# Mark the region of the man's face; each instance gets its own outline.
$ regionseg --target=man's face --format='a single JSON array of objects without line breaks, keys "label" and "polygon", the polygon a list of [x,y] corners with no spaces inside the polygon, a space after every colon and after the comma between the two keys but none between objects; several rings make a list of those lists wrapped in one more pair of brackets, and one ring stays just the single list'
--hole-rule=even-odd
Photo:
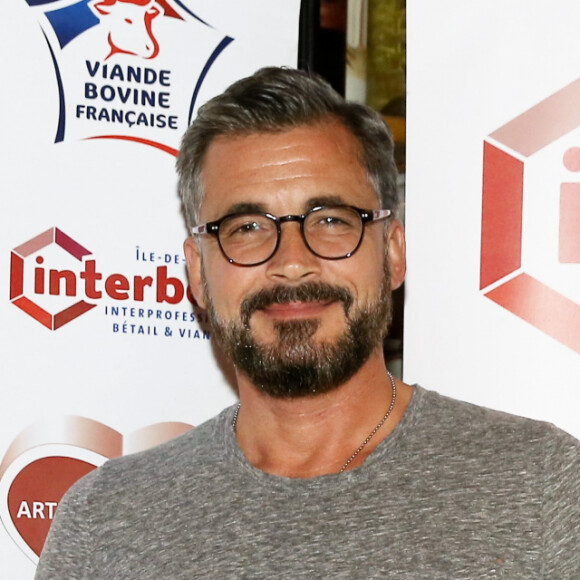
[{"label": "man's face", "polygon": [[[230,264],[222,255],[215,236],[203,236],[200,251],[194,240],[188,239],[185,246],[192,290],[199,303],[208,309],[214,338],[232,359],[239,372],[264,392],[273,396],[289,397],[326,392],[346,381],[366,362],[372,352],[382,347],[382,340],[390,319],[391,289],[400,284],[404,273],[404,244],[401,226],[396,221],[386,236],[384,222],[367,224],[361,247],[352,257],[341,260],[326,260],[311,253],[305,245],[296,222],[283,223],[280,248],[268,262],[257,266],[245,267]],[[377,196],[359,162],[359,144],[341,124],[328,122],[314,126],[305,126],[282,132],[216,139],[210,146],[204,163],[203,176],[205,193],[200,222],[212,221],[235,211],[264,211],[278,216],[301,214],[318,205],[342,203],[368,209],[378,209]],[[389,276],[387,256],[390,251],[403,259]]]}]

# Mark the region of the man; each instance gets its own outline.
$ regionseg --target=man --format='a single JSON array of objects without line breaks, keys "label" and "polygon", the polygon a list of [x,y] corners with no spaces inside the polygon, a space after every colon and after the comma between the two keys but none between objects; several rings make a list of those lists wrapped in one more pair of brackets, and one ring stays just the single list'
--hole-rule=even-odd
[{"label": "man", "polygon": [[346,103],[321,80],[293,70],[265,69],[237,83],[204,106],[184,138],[178,161],[181,195],[192,236],[184,243],[191,287],[198,304],[207,310],[216,342],[236,366],[240,403],[176,440],[143,453],[111,461],[79,482],[61,503],[36,578],[169,579],[202,578],[367,578],[430,579],[522,578],[580,579],[580,446],[573,438],[549,425],[467,405],[393,379],[383,363],[382,344],[391,316],[391,291],[402,283],[406,267],[403,226],[396,218],[396,175],[389,132],[379,116],[362,106]]}]

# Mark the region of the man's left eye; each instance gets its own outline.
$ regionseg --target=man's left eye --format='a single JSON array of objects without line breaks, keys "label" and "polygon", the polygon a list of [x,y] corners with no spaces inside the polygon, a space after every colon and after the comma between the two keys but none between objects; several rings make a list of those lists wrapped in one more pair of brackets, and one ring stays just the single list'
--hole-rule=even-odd
[{"label": "man's left eye", "polygon": [[327,216],[322,216],[316,221],[316,225],[323,227],[334,227],[332,228],[341,227],[349,227],[352,225],[346,220],[338,216],[326,215]]}]

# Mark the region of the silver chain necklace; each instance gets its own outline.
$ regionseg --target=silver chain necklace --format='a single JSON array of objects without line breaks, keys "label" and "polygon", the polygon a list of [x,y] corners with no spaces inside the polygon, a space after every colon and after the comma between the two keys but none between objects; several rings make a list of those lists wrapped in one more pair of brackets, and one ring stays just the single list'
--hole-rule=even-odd
[{"label": "silver chain necklace", "polygon": [[[361,444],[348,459],[339,471],[340,473],[344,472],[353,461],[370,441],[387,420],[394,408],[396,400],[396,386],[395,381],[391,373],[387,371],[392,387],[392,396],[389,408],[385,414],[376,426]],[[235,434],[239,412],[241,407],[241,403],[238,403],[232,421],[232,428]]]}]

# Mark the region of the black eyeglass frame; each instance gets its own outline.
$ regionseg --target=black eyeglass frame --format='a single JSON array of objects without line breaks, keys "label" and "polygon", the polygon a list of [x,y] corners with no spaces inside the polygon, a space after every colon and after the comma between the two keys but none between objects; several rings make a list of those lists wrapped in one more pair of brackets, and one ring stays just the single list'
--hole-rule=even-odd
[{"label": "black eyeglass frame", "polygon": [[[350,258],[359,248],[363,240],[366,224],[392,217],[393,213],[391,209],[368,210],[348,205],[337,205],[335,206],[317,206],[300,215],[289,215],[277,217],[270,213],[257,211],[251,212],[246,211],[230,213],[216,220],[192,227],[190,231],[192,235],[212,235],[216,236],[221,252],[229,263],[244,267],[251,267],[264,264],[274,256],[279,248],[282,234],[281,224],[288,222],[299,222],[302,239],[309,251],[317,257],[328,260],[338,260]],[[271,220],[276,224],[277,240],[273,250],[267,258],[256,263],[246,264],[235,261],[226,253],[222,245],[219,233],[220,226],[225,220],[242,215],[261,215]],[[354,249],[343,256],[333,257],[326,257],[313,250],[307,240],[304,229],[304,224],[307,217],[316,212],[327,209],[340,209],[342,208],[353,210],[358,214],[361,220],[362,227],[359,240]]]}]

